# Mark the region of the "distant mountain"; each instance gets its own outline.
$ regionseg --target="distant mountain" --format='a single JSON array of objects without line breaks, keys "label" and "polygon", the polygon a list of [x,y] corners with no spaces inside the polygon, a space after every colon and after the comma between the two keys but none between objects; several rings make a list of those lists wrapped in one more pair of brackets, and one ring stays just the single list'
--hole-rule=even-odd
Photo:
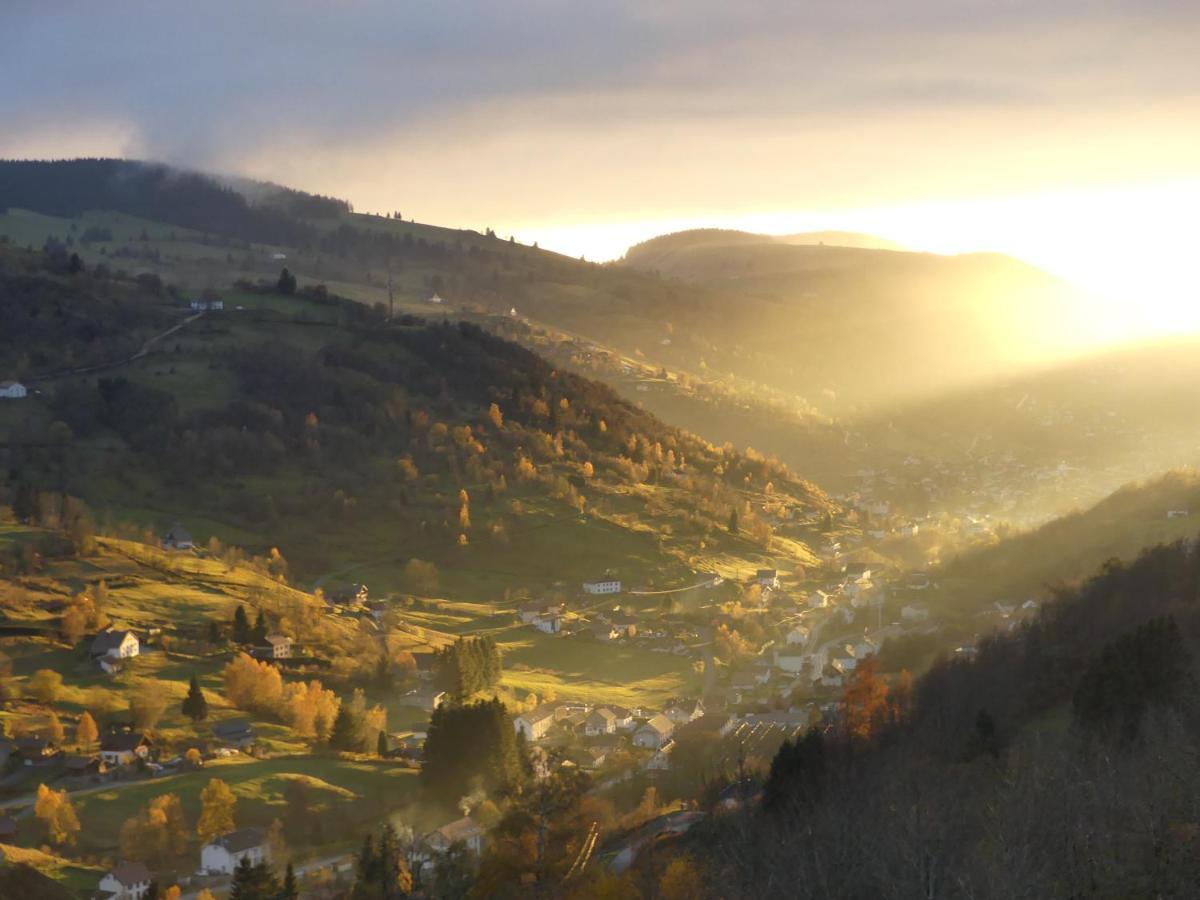
[{"label": "distant mountain", "polygon": [[843,231],[816,231],[775,237],[776,242],[794,245],[823,245],[899,251],[906,251],[910,248],[898,242],[864,233]]}]

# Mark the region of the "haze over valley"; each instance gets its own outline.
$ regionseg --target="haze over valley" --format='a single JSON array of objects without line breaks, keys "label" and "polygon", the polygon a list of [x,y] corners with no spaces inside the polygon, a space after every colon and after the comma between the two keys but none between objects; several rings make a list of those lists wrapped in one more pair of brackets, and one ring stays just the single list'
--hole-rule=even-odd
[{"label": "haze over valley", "polygon": [[1187,220],[1197,199],[1198,82],[1190,54],[1200,23],[1189,5],[1032,8],[869,3],[857,11],[765,2],[567,10],[529,3],[400,9],[386,3],[285,5],[271,1],[235,11],[221,2],[48,12],[26,3],[0,15],[0,76],[13,85],[0,138],[0,896],[134,900],[395,900],[399,898],[1014,897],[1189,896],[1200,875],[1195,854],[1200,630],[1200,302]]}]

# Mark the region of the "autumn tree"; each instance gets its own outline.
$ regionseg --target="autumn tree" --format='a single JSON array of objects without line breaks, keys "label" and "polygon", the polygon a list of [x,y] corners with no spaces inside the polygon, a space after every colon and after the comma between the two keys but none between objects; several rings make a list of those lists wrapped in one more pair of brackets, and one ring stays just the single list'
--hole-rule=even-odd
[{"label": "autumn tree", "polygon": [[245,653],[239,653],[223,670],[224,693],[232,704],[241,709],[274,713],[279,709],[284,692],[282,677],[277,669],[269,663],[255,660]]},{"label": "autumn tree", "polygon": [[94,743],[98,740],[99,734],[98,727],[90,712],[84,711],[81,715],[76,728],[75,737],[77,745],[89,750]]},{"label": "autumn tree", "polygon": [[214,838],[234,830],[235,826],[236,797],[226,783],[219,779],[212,778],[202,791],[200,797],[202,806],[197,825],[197,834],[202,843],[207,843]]},{"label": "autumn tree", "polygon": [[34,811],[36,817],[45,826],[47,841],[56,846],[73,844],[80,829],[80,822],[66,790],[55,791],[42,783],[38,788]]},{"label": "autumn tree", "polygon": [[165,713],[167,706],[167,697],[158,684],[147,680],[139,680],[131,693],[129,703],[130,715],[138,729],[149,729],[154,727]]},{"label": "autumn tree", "polygon": [[63,686],[63,678],[59,673],[50,669],[39,669],[29,678],[28,687],[29,693],[36,699],[45,704],[55,703],[61,695]]},{"label": "autumn tree", "polygon": [[497,403],[494,402],[490,404],[488,412],[488,418],[495,429],[499,430],[503,428],[503,415],[501,410]]},{"label": "autumn tree", "polygon": [[877,673],[877,661],[873,655],[857,664],[844,689],[841,703],[842,719],[847,732],[853,739],[868,740],[878,725],[885,718],[888,706],[888,685]]},{"label": "autumn tree", "polygon": [[134,816],[127,820],[120,829],[119,841],[122,855],[125,859],[144,862],[152,869],[164,869],[181,860],[187,849],[187,826],[179,796],[167,793],[153,799]]}]

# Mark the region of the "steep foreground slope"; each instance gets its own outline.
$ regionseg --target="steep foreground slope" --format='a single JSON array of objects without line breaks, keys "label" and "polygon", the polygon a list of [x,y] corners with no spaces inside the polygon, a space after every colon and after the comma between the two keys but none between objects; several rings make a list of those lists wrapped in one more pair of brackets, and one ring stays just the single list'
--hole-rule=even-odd
[{"label": "steep foreground slope", "polygon": [[861,672],[846,690],[842,724],[785,747],[771,769],[762,808],[718,817],[691,833],[680,849],[709,862],[712,896],[843,897],[1186,896],[1200,876],[1195,851],[1198,779],[1193,760],[1200,747],[1200,706],[1196,701],[1195,646],[1200,633],[1200,560],[1191,541],[1152,549],[1130,564],[1110,563],[1096,577],[1011,635],[983,642],[976,657],[943,663],[919,681],[910,696],[899,684],[888,689]]}]

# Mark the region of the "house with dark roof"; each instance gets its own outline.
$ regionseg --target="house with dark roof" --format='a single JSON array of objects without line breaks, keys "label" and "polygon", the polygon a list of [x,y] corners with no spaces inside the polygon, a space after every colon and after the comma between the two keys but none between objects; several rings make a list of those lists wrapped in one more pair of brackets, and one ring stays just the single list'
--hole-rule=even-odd
[{"label": "house with dark roof", "polygon": [[231,719],[214,723],[211,727],[215,738],[226,745],[241,748],[249,747],[254,742],[256,735],[250,719]]},{"label": "house with dark roof", "polygon": [[134,632],[130,630],[107,629],[96,635],[91,644],[89,651],[92,659],[98,661],[102,659],[114,660],[127,659],[138,656],[140,652],[140,641]]},{"label": "house with dark roof", "polygon": [[175,523],[169,530],[162,540],[160,545],[165,549],[175,549],[182,550],[191,549],[195,546],[191,535],[181,524]]},{"label": "house with dark roof", "polygon": [[657,750],[663,746],[670,738],[675,729],[675,723],[665,716],[660,714],[654,716],[634,732],[633,743],[639,747]]},{"label": "house with dark roof", "polygon": [[140,862],[122,862],[111,869],[101,878],[98,886],[100,891],[119,900],[139,900],[146,893],[153,879],[152,874],[145,864]]},{"label": "house with dark roof", "polygon": [[427,837],[426,841],[432,851],[443,854],[456,844],[462,844],[473,854],[478,855],[481,851],[485,832],[478,824],[467,816],[438,828]]},{"label": "house with dark roof", "polygon": [[102,738],[100,748],[100,757],[106,765],[113,766],[131,765],[139,759],[144,760],[148,758],[151,747],[150,742],[144,733],[139,732],[110,734]]},{"label": "house with dark roof", "polygon": [[261,828],[244,828],[230,832],[215,839],[202,847],[200,871],[209,874],[222,874],[231,875],[243,860],[248,860],[251,865],[270,860],[270,847]]}]

